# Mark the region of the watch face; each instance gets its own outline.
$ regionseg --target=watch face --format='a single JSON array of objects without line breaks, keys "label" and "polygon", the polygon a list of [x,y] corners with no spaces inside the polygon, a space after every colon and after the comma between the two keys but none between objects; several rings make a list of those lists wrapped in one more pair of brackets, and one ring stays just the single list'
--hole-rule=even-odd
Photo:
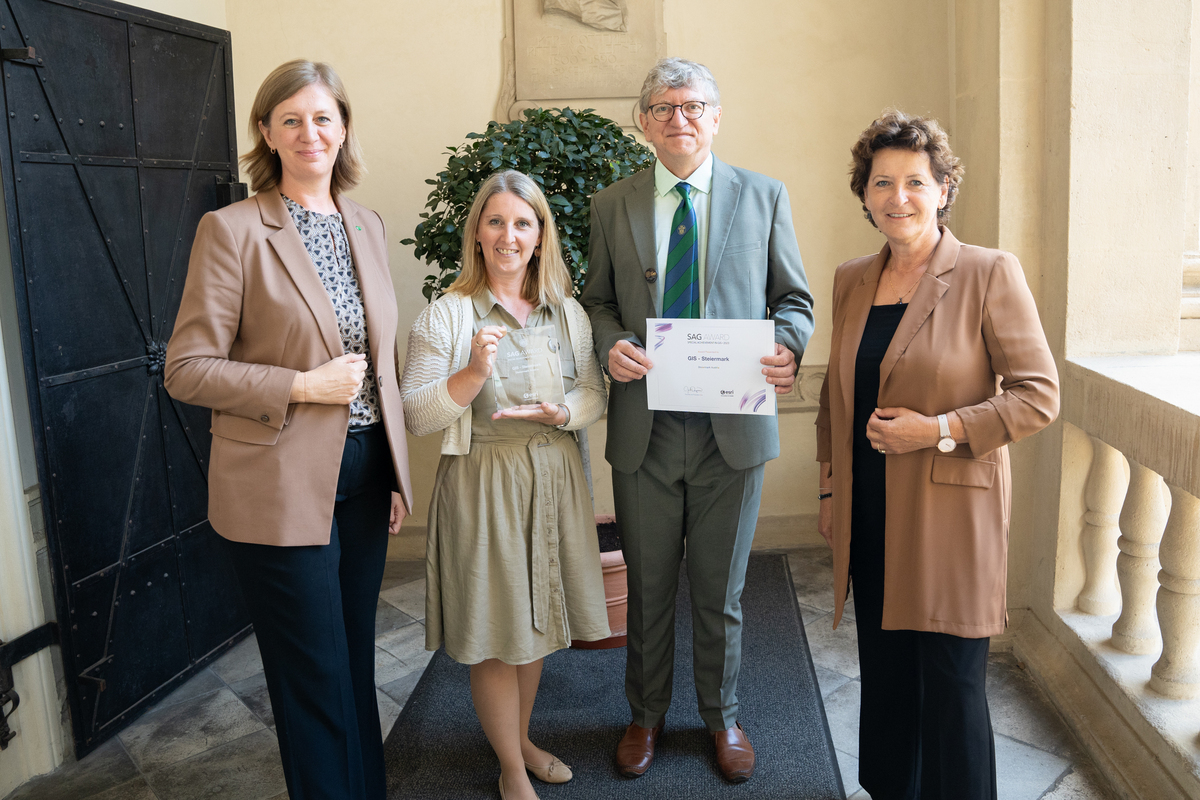
[{"label": "watch face", "polygon": [[950,436],[939,440],[937,447],[941,452],[946,453],[953,451],[956,447],[956,443]]}]

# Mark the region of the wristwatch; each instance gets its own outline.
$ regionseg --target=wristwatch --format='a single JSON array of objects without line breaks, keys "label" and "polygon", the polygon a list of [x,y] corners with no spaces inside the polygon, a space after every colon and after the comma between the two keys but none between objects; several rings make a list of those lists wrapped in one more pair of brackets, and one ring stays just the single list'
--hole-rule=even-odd
[{"label": "wristwatch", "polygon": [[947,414],[937,414],[940,438],[937,444],[937,448],[944,453],[948,453],[954,450],[957,445],[956,441],[951,437]]}]

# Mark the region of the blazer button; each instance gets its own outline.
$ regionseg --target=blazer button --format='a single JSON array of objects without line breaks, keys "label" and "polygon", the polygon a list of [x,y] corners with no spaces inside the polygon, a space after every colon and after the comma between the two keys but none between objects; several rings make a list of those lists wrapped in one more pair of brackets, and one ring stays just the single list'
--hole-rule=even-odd
[{"label": "blazer button", "polygon": [[264,414],[259,418],[262,422],[266,423],[270,421],[269,415]]}]

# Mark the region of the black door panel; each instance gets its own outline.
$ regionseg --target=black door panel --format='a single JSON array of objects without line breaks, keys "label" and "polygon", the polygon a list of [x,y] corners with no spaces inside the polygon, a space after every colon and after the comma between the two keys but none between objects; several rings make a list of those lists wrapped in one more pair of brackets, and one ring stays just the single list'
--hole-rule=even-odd
[{"label": "black door panel", "polygon": [[114,3],[55,0],[0,0],[0,47],[34,47],[37,57],[3,62],[4,116],[0,161],[30,403],[77,755],[83,756],[247,632],[248,620],[206,513],[210,412],[172,400],[161,385],[164,353],[178,309],[196,225],[203,214],[218,207],[217,182],[237,181],[229,33]]}]

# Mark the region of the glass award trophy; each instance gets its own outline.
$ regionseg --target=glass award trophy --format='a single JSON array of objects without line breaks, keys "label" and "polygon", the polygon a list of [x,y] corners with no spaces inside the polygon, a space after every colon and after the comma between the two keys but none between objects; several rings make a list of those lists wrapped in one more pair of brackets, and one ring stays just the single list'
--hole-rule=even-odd
[{"label": "glass award trophy", "polygon": [[492,376],[493,387],[498,410],[524,405],[538,404],[546,402],[554,404],[565,402],[559,346],[553,325],[511,330],[499,341]]}]

